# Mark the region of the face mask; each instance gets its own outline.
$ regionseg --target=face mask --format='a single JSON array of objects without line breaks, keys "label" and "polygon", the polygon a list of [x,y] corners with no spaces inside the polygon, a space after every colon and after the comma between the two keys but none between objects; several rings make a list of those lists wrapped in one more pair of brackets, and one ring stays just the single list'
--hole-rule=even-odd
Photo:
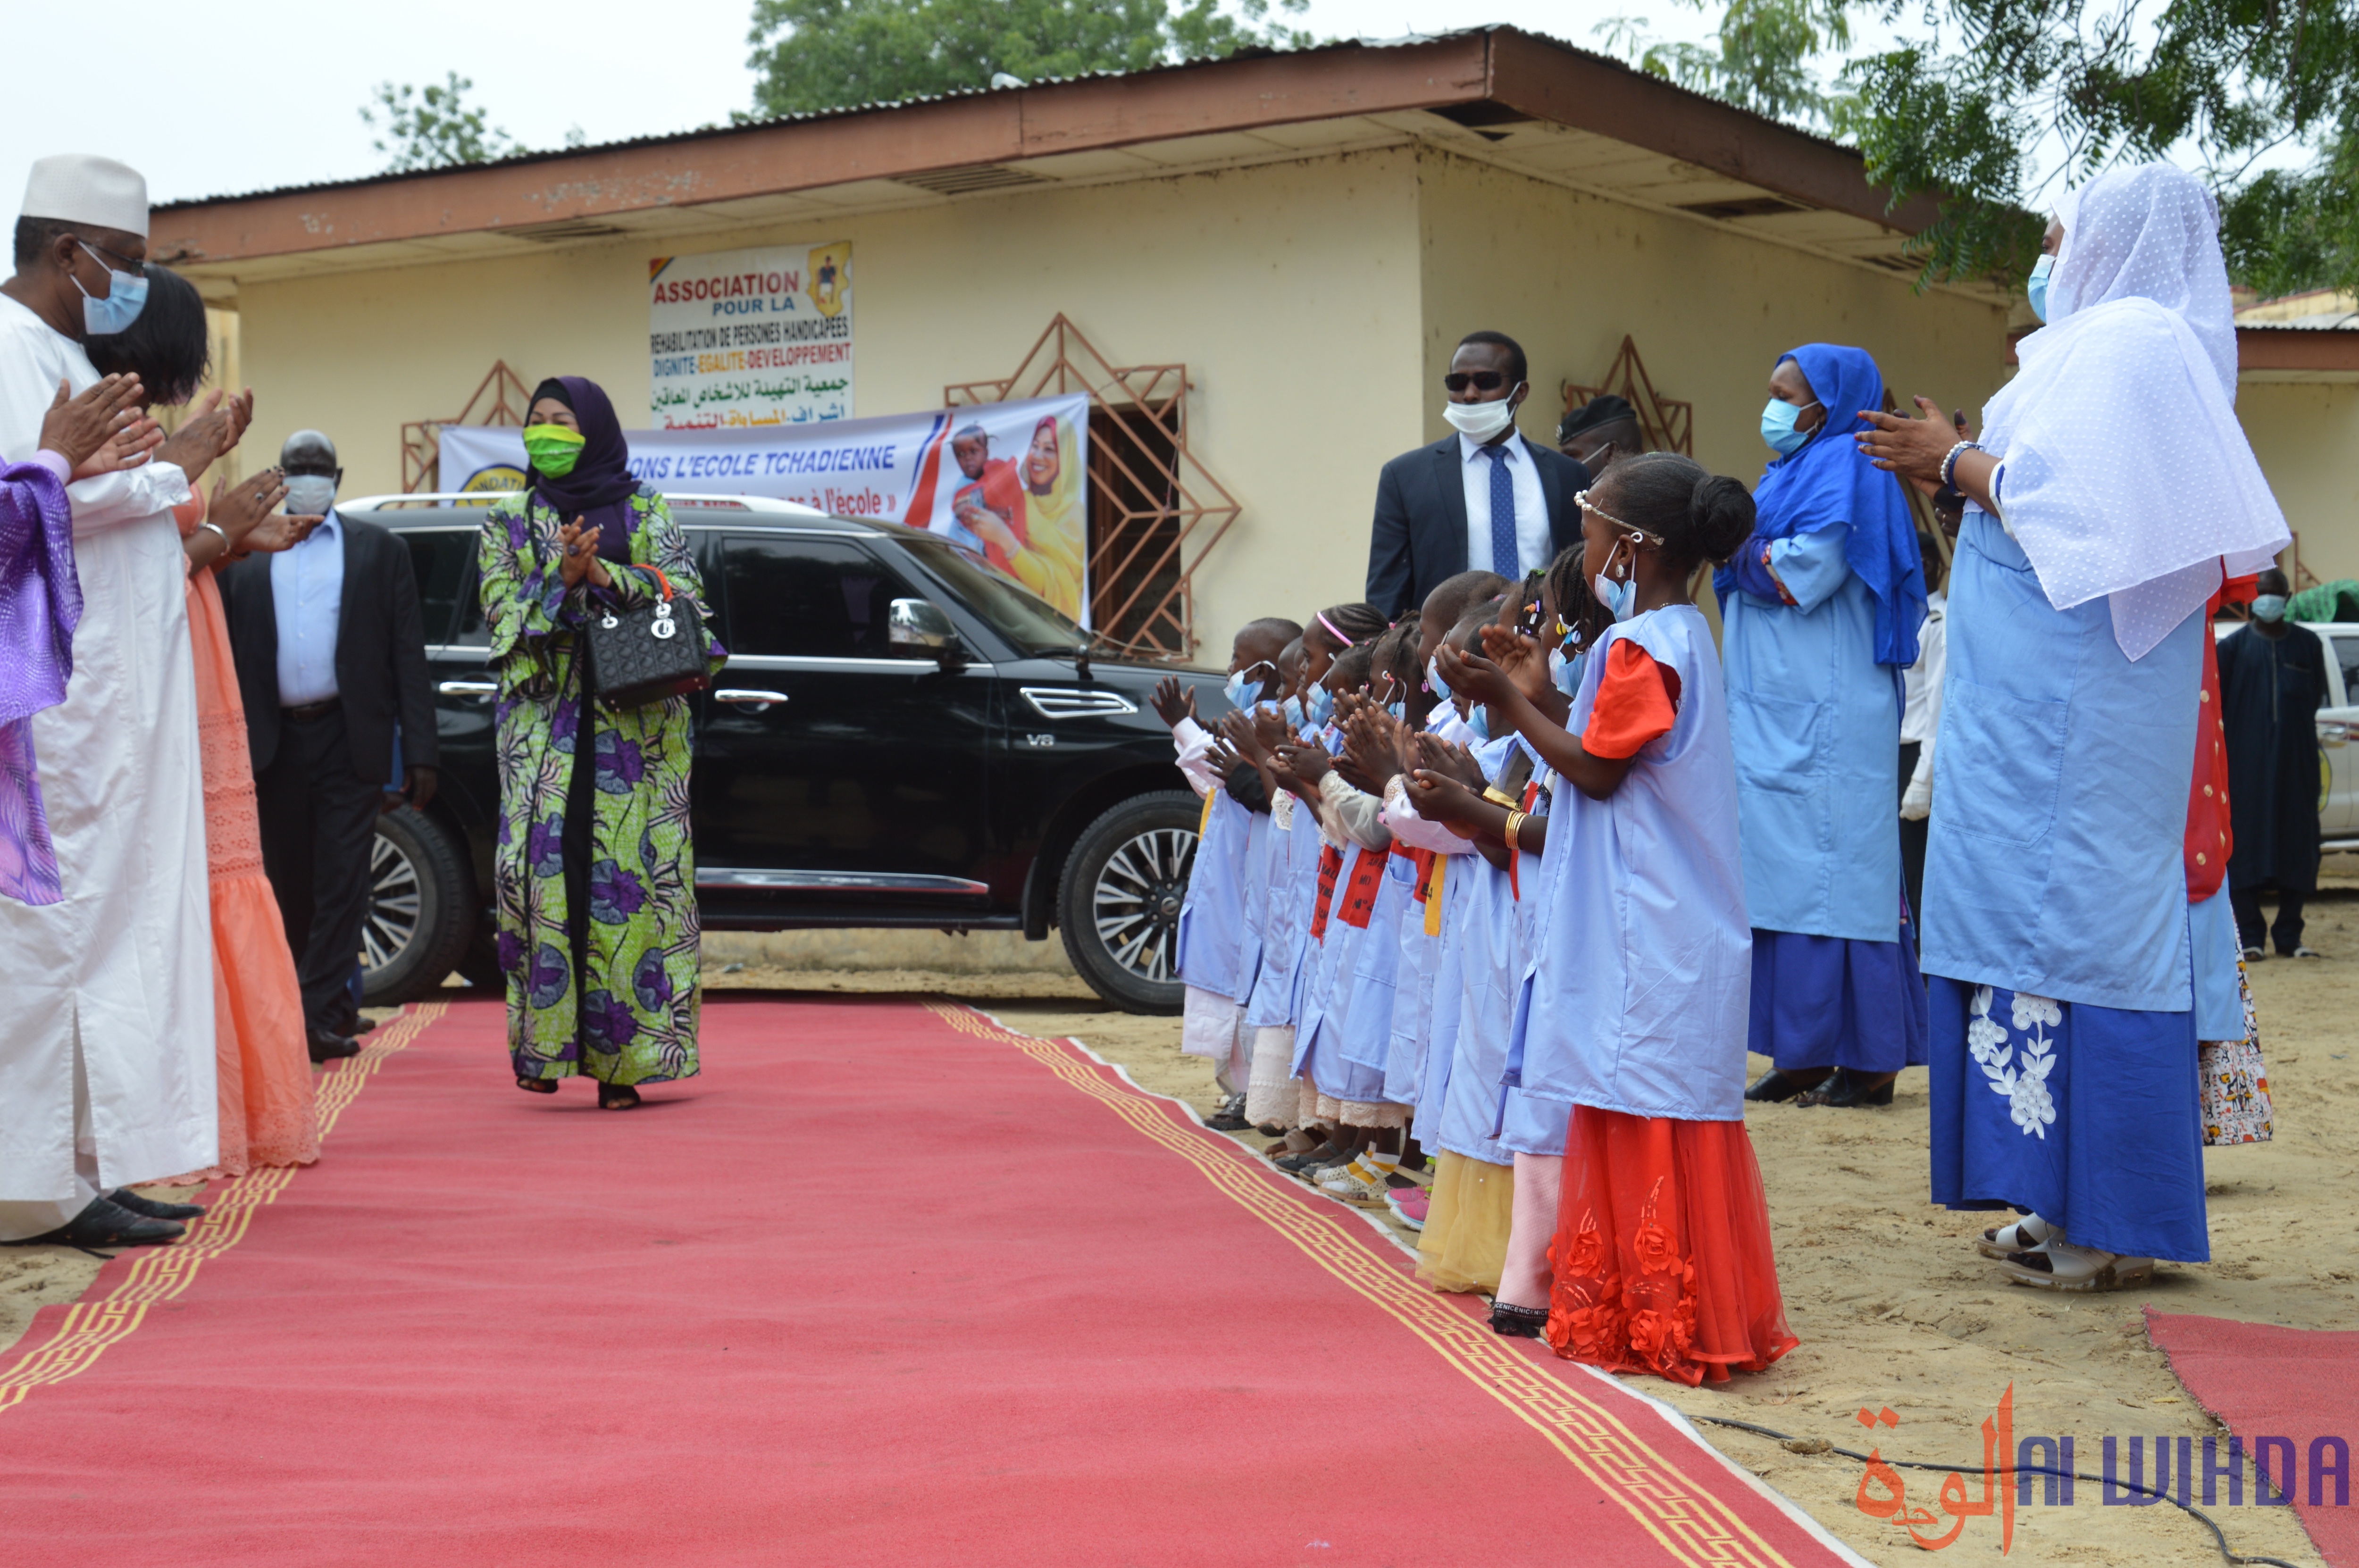
[{"label": "face mask", "polygon": [[2253,602],[2252,612],[2256,620],[2272,622],[2282,620],[2288,608],[2288,598],[2282,595],[2258,595]]},{"label": "face mask", "polygon": [[1447,403],[1444,409],[1445,418],[1455,429],[1479,444],[1486,444],[1513,427],[1516,405],[1513,398],[1470,404]]},{"label": "face mask", "polygon": [[1258,689],[1258,685],[1251,679],[1250,671],[1243,670],[1230,674],[1224,685],[1224,693],[1232,706],[1241,710],[1248,708]]},{"label": "face mask", "polygon": [[1561,649],[1551,649],[1548,654],[1551,684],[1561,692],[1569,696],[1574,693],[1577,685],[1578,665],[1576,661],[1569,658]]},{"label": "face mask", "polygon": [[1810,439],[1811,432],[1804,432],[1797,428],[1797,421],[1806,407],[1821,406],[1816,403],[1799,406],[1774,396],[1766,405],[1761,417],[1760,431],[1765,443],[1782,457],[1791,455]]},{"label": "face mask", "polygon": [[289,475],[286,479],[287,492],[284,505],[288,514],[299,516],[324,516],[332,504],[336,492],[336,481],[332,477],[317,475]]},{"label": "face mask", "polygon": [[1305,700],[1305,711],[1310,723],[1313,725],[1325,725],[1332,716],[1333,709],[1333,694],[1322,685],[1313,687]]},{"label": "face mask", "polygon": [[584,445],[584,437],[580,433],[557,425],[528,426],[523,432],[524,443],[532,467],[546,477],[561,478],[572,472]]},{"label": "face mask", "polygon": [[1386,711],[1398,722],[1406,719],[1406,700],[1397,699],[1386,705]]},{"label": "face mask", "polygon": [[1289,732],[1299,734],[1308,727],[1309,720],[1300,699],[1297,697],[1288,696],[1281,706],[1281,711]]},{"label": "face mask", "polygon": [[1452,694],[1439,671],[1438,655],[1429,659],[1426,667],[1426,688],[1441,701],[1451,701]]},{"label": "face mask", "polygon": [[1593,589],[1598,600],[1617,622],[1627,620],[1635,611],[1635,571],[1630,581],[1616,582],[1608,574],[1619,555],[1623,542],[1617,539],[1608,556],[1604,569],[1593,579]]},{"label": "face mask", "polygon": [[2054,255],[2042,254],[2034,265],[2027,287],[2027,301],[2032,313],[2044,324],[2048,319],[2047,308],[2049,283],[2053,268]]},{"label": "face mask", "polygon": [[[86,332],[91,335],[111,335],[127,330],[141,314],[147,298],[148,284],[147,279],[108,267],[111,293],[104,298],[94,297],[74,278],[75,285],[83,294],[83,310]],[[86,243],[76,242],[103,266],[106,266],[104,258]]]}]

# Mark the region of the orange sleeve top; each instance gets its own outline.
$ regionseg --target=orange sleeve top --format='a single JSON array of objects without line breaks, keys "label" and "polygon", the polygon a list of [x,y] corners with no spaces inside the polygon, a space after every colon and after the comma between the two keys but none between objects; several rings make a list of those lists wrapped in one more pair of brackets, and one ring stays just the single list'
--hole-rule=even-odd
[{"label": "orange sleeve top", "polygon": [[1632,757],[1648,742],[1669,731],[1675,722],[1680,693],[1678,673],[1658,662],[1633,639],[1614,641],[1606,651],[1607,665],[1598,682],[1587,725],[1581,737],[1583,751],[1592,756],[1617,760]]}]

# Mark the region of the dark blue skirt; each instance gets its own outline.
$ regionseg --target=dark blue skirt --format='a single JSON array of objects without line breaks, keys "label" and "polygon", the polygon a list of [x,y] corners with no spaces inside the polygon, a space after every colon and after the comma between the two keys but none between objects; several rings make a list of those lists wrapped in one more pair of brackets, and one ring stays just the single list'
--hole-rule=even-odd
[{"label": "dark blue skirt", "polygon": [[2019,1208],[2063,1227],[2068,1242],[2125,1255],[2196,1262],[2209,1260],[2194,1013],[2127,1011],[2058,1001],[1937,978],[1931,979],[1931,1199],[1953,1210]]},{"label": "dark blue skirt", "polygon": [[1895,942],[1875,942],[1754,929],[1748,1049],[1788,1071],[1838,1066],[1874,1075],[1928,1063],[1927,993],[1918,963],[1913,931],[1904,917],[1901,937]]}]

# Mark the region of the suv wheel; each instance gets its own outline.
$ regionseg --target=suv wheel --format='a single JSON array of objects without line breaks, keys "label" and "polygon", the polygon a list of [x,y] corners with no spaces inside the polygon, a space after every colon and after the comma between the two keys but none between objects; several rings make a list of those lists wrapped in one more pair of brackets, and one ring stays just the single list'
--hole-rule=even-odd
[{"label": "suv wheel", "polygon": [[406,807],[378,816],[371,856],[369,904],[361,931],[364,1006],[391,1006],[436,990],[457,962],[473,931],[472,874],[450,836],[431,819]]},{"label": "suv wheel", "polygon": [[1079,838],[1063,869],[1057,905],[1063,943],[1077,971],[1097,994],[1117,1008],[1135,1012],[1173,1014],[1181,1011],[1185,988],[1174,972],[1179,920],[1198,842],[1201,803],[1190,791],[1161,791],[1131,797],[1103,813]]}]

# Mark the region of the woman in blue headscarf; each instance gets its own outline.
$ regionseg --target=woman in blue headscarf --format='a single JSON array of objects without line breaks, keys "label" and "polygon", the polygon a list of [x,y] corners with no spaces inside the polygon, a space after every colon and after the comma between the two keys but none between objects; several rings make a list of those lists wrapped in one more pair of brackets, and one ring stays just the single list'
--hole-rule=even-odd
[{"label": "woman in blue headscarf", "polygon": [[1843,1106],[1888,1105],[1898,1068],[1927,1062],[1927,998],[1907,924],[1896,811],[1903,671],[1915,661],[1927,596],[1913,518],[1900,487],[1855,447],[1861,410],[1883,406],[1884,381],[1871,355],[1857,348],[1810,343],[1779,356],[1762,421],[1763,438],[1777,454],[1756,490],[1756,533],[1714,579],[1720,600],[1747,905],[1754,935],[1749,1048],[1775,1064],[1747,1092],[1747,1098]]}]

